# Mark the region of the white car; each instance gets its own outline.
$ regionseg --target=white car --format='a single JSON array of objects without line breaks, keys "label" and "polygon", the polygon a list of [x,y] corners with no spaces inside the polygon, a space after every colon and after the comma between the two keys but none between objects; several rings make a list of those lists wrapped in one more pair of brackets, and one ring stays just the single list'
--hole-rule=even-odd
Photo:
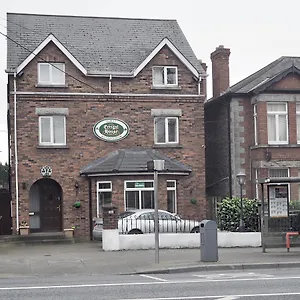
[{"label": "white car", "polygon": [[[118,229],[121,234],[133,234],[154,233],[154,209],[141,209],[139,210],[129,210],[124,212],[120,214],[118,222]],[[179,216],[163,210],[158,210],[159,228],[159,233],[195,233],[199,232],[199,226],[200,222],[195,220],[188,220],[180,218]]]},{"label": "white car", "polygon": [[[118,229],[120,234],[133,234],[154,233],[154,209],[142,209],[138,210],[129,210],[124,212],[119,215],[118,225]],[[159,228],[160,233],[199,233],[199,226],[200,222],[195,220],[188,220],[180,218],[179,216],[163,210],[158,210]],[[94,221],[93,238],[96,240],[102,240],[103,218],[95,218]]]}]

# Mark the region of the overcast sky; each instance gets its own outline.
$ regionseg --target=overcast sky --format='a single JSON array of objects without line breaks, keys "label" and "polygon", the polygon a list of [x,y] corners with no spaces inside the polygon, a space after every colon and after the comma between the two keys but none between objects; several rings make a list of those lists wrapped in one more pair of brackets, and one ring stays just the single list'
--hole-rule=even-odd
[{"label": "overcast sky", "polygon": [[[197,57],[208,64],[208,96],[211,97],[211,71],[210,54],[219,44],[231,49],[230,64],[230,85],[236,83],[281,56],[300,56],[299,14],[300,0],[288,0],[284,1],[274,0],[174,0],[89,0],[82,1],[58,0],[45,1],[29,0],[17,0],[11,1],[3,0],[0,7],[0,32],[6,34],[6,12],[41,14],[54,14],[108,17],[153,18],[176,19],[187,38]],[[0,34],[0,152],[0,162],[7,162],[6,129],[6,90],[7,76],[5,72],[6,66],[6,38]]]}]

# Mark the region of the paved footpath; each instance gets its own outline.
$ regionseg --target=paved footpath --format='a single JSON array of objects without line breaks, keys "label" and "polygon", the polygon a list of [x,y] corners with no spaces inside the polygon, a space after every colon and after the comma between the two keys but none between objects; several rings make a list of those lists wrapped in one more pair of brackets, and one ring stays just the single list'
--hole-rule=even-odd
[{"label": "paved footpath", "polygon": [[90,274],[123,274],[146,273],[166,273],[190,271],[224,270],[233,269],[275,268],[282,267],[300,267],[300,248],[292,248],[288,253],[285,248],[273,249],[267,249],[267,253],[262,253],[262,248],[218,248],[219,259],[218,262],[202,262],[201,259],[200,249],[159,249],[159,263],[155,264],[155,250],[139,250],[104,252],[101,248],[101,244],[97,242],[86,242],[84,243],[49,245],[23,245],[21,246],[9,245],[0,248],[0,278],[5,278],[23,276],[43,276],[77,274],[87,275]]}]

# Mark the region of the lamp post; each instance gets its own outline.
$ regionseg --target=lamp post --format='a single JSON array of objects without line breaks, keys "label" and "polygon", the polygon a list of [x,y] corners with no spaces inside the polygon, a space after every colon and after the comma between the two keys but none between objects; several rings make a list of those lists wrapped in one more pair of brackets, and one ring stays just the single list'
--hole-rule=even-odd
[{"label": "lamp post", "polygon": [[155,263],[159,263],[159,235],[158,208],[158,171],[162,171],[164,168],[164,160],[155,160],[147,162],[147,167],[148,171],[154,171],[154,223],[155,243]]},{"label": "lamp post", "polygon": [[240,212],[240,216],[239,231],[243,232],[244,231],[245,231],[244,219],[243,212],[243,186],[245,183],[246,178],[246,174],[242,172],[239,172],[236,176],[239,184],[240,186],[240,205],[241,207]]}]

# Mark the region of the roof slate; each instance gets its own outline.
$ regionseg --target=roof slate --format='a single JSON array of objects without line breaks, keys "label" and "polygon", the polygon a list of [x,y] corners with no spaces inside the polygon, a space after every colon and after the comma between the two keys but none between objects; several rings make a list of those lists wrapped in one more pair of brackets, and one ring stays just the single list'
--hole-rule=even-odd
[{"label": "roof slate", "polygon": [[128,173],[144,172],[148,172],[147,167],[147,162],[154,160],[165,160],[165,166],[164,171],[175,173],[184,173],[186,174],[192,171],[191,167],[189,167],[180,162],[170,158],[152,149],[142,148],[133,148],[131,149],[123,149],[117,150],[102,158],[93,161],[88,165],[82,168],[80,172],[81,175],[103,174]]},{"label": "roof slate", "polygon": [[[29,55],[33,51],[38,47],[41,42],[47,38],[49,34],[53,34],[67,49],[85,68],[91,74],[98,74],[104,72],[130,73],[138,67],[164,38],[168,38],[193,66],[197,69],[199,73],[205,73],[199,61],[195,55],[176,20],[146,19],[113,18],[99,17],[90,17],[70,16],[7,13],[7,34],[9,38],[7,41],[7,70],[12,71],[22,63]],[[23,46],[18,45],[12,41],[16,42]]]},{"label": "roof slate", "polygon": [[231,86],[227,92],[236,93],[248,93],[254,90],[262,84],[264,84],[269,81],[276,77],[283,72],[290,68],[295,67],[295,69],[300,69],[300,57],[293,57],[283,56],[256,72],[232,86]]}]

